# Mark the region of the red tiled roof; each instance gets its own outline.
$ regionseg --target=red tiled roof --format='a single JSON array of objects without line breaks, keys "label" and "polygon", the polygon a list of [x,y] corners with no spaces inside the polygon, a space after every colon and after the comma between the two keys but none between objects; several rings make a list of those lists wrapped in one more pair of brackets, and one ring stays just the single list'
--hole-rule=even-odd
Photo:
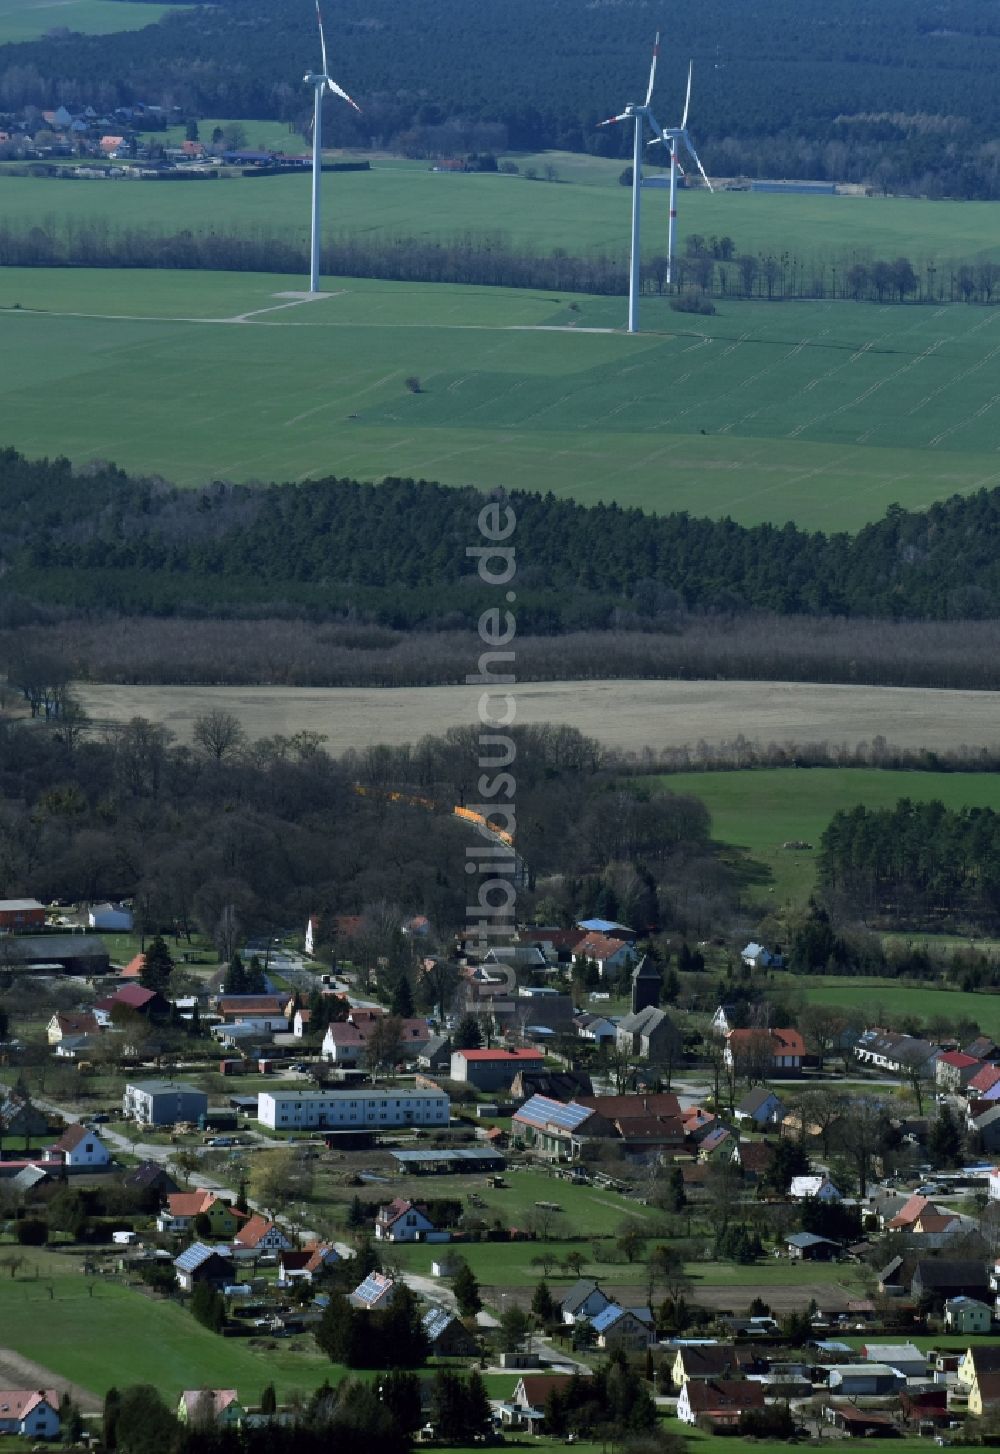
[{"label": "red tiled roof", "polygon": [[597,932],[592,932],[587,934],[576,945],[573,950],[573,956],[601,961],[611,958],[621,950],[629,950],[630,946],[628,941],[613,938],[605,934]]},{"label": "red tiled roof", "polygon": [[245,1248],[252,1248],[257,1246],[260,1242],[276,1225],[272,1220],[258,1214],[254,1214],[246,1222],[237,1234],[235,1241]]},{"label": "red tiled roof", "polygon": [[122,970],[120,977],[130,979],[139,979],[143,972],[145,965],[145,954],[141,953],[133,957],[125,966]]},{"label": "red tiled roof", "polygon": [[54,1411],[58,1412],[60,1400],[58,1392],[53,1389],[17,1389],[15,1390],[0,1390],[0,1417],[21,1420],[43,1401],[47,1402]]},{"label": "red tiled roof", "polygon": [[976,1058],[959,1051],[948,1051],[938,1057],[938,1062],[959,1069],[965,1069],[978,1063]]},{"label": "red tiled roof", "polygon": [[971,1078],[967,1088],[969,1092],[981,1092],[985,1093],[992,1089],[1000,1079],[1000,1067],[993,1065],[986,1065]]},{"label": "red tiled roof", "polygon": [[575,1098],[577,1104],[587,1107],[608,1120],[616,1120],[620,1118],[665,1117],[673,1118],[682,1115],[677,1095],[669,1092],[648,1094],[612,1095],[582,1095]]},{"label": "red tiled roof", "polygon": [[939,1209],[926,1197],[913,1194],[904,1204],[889,1222],[890,1229],[899,1229],[911,1226],[918,1220],[925,1211],[935,1215]]},{"label": "red tiled roof", "polygon": [[96,1134],[79,1123],[75,1123],[66,1127],[59,1139],[54,1144],[53,1149],[63,1151],[72,1151],[82,1142],[88,1139],[99,1139]]},{"label": "red tiled roof", "polygon": [[730,1414],[764,1407],[764,1385],[756,1381],[728,1379],[691,1379],[686,1383],[688,1401],[693,1412],[710,1416],[719,1413]]},{"label": "red tiled roof", "polygon": [[519,1381],[517,1388],[523,1391],[528,1406],[536,1408],[544,1408],[550,1393],[555,1389],[562,1391],[571,1383],[571,1376],[563,1374],[546,1375],[534,1374],[524,1374]]},{"label": "red tiled roof", "polygon": [[773,1056],[802,1056],[806,1053],[802,1036],[797,1030],[789,1028],[763,1029],[751,1029],[730,1030],[725,1038],[729,1044],[738,1046],[753,1043],[758,1037],[765,1035],[771,1039]]}]

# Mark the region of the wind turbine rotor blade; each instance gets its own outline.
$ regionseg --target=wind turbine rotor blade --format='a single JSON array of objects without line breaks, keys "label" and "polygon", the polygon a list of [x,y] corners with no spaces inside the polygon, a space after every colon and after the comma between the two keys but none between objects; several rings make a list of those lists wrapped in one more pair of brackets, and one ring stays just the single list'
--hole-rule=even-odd
[{"label": "wind turbine rotor blade", "polygon": [[709,192],[715,192],[689,137],[685,136],[685,142],[686,148],[694,161]]},{"label": "wind turbine rotor blade", "polygon": [[329,89],[332,93],[340,97],[349,103],[354,109],[360,113],[361,109],[358,105],[348,93],[328,76],[326,76],[326,82]]},{"label": "wind turbine rotor blade", "polygon": [[326,76],[328,71],[327,55],[325,43],[325,38],[319,0],[315,0],[316,15],[317,19],[321,49],[323,75]]},{"label": "wind turbine rotor blade", "polygon": [[598,123],[598,126],[606,126],[619,123],[625,120],[630,119],[627,113],[621,113]]},{"label": "wind turbine rotor blade", "polygon": [[689,61],[689,67],[686,94],[682,120],[680,125],[682,130],[686,127],[688,118],[691,97],[693,65],[693,61]]},{"label": "wind turbine rotor blade", "polygon": [[650,69],[648,85],[645,101],[645,105],[648,107],[651,101],[654,87],[657,62],[659,51],[660,34],[657,32],[655,37]]}]

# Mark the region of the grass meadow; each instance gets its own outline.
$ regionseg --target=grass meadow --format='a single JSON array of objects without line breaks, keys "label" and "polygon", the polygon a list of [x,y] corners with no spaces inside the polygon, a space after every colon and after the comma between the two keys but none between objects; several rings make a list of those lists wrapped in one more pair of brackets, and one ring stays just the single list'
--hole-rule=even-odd
[{"label": "grass meadow", "polygon": [[[501,238],[510,245],[541,252],[604,253],[624,258],[628,243],[630,190],[618,184],[623,162],[561,153],[515,158],[520,167],[554,165],[561,182],[530,181],[522,175],[435,173],[427,163],[376,156],[369,172],[326,174],[323,223],[327,235],[411,236],[432,239],[472,234]],[[696,190],[679,196],[679,246],[690,233],[733,237],[737,252],[796,255],[815,264],[835,257],[908,256],[921,274],[931,262],[941,283],[951,262],[1000,257],[1000,204],[891,198],[791,196]],[[248,180],[236,175],[214,183],[163,187],[141,182],[72,182],[0,174],[0,207],[7,223],[43,224],[46,218],[105,218],[110,224],[244,229],[256,227],[305,240],[309,217],[309,177],[305,174]],[[647,257],[666,251],[667,194],[651,189],[644,196],[643,246]],[[240,120],[249,146],[266,145],[297,155],[306,149],[301,137],[282,123]],[[75,0],[81,8],[134,11],[151,9],[112,0]],[[210,140],[213,126],[233,123],[209,118],[198,123],[202,141]],[[177,142],[183,134],[177,129],[153,139]]]},{"label": "grass meadow", "polygon": [[162,15],[180,7],[169,4],[130,3],[126,0],[0,0],[0,44],[36,39],[57,28],[66,28],[88,34],[105,34],[118,31],[140,29],[159,20]]},{"label": "grass meadow", "polygon": [[308,1392],[343,1371],[315,1352],[311,1337],[299,1347],[287,1339],[266,1349],[249,1347],[250,1340],[222,1339],[201,1326],[178,1304],[149,1297],[108,1279],[84,1279],[68,1257],[62,1275],[50,1253],[37,1279],[0,1277],[0,1324],[5,1345],[102,1397],[109,1387],[153,1382],[171,1403],[184,1388],[237,1387],[243,1400],[256,1403],[264,1386],[273,1380],[280,1400],[296,1389]]},{"label": "grass meadow", "polygon": [[[836,811],[864,803],[868,808],[891,807],[903,797],[923,802],[938,798],[949,808],[981,806],[1000,810],[1000,775],[985,773],[944,773],[855,768],[784,768],[705,773],[670,774],[658,779],[665,788],[698,797],[711,812],[714,838],[743,848],[755,862],[765,865],[770,877],[762,886],[765,893],[773,889],[774,908],[805,903],[814,887],[820,836]],[[813,845],[812,849],[784,849],[783,843],[802,840]]]},{"label": "grass meadow", "polygon": [[775,981],[802,992],[808,1002],[851,1009],[867,1024],[896,1024],[907,1017],[914,1016],[926,1023],[938,1017],[954,1021],[964,1019],[978,1026],[982,1033],[1000,1038],[1000,994],[974,993],[895,980],[871,979],[846,976],[795,976]]},{"label": "grass meadow", "polygon": [[[895,502],[914,508],[1000,480],[994,358],[1000,350],[1000,312],[956,306],[929,308],[840,303],[783,304],[723,303],[715,317],[688,319],[653,299],[646,306],[646,335],[621,334],[622,299],[331,278],[325,300],[304,304],[278,296],[301,281],[284,275],[10,269],[0,271],[0,345],[18,365],[0,406],[0,435],[30,455],[66,453],[79,463],[99,458],[192,485],[214,477],[299,479],[330,473],[370,478],[399,473],[459,483],[547,489],[586,502],[612,498],[624,505],[834,529],[856,529]],[[410,376],[420,379],[422,393],[408,391]]]}]

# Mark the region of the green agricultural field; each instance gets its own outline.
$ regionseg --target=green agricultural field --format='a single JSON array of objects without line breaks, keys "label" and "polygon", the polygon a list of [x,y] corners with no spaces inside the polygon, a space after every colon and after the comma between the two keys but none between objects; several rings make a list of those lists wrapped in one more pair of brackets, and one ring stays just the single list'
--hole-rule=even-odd
[{"label": "green agricultural field", "polygon": [[57,28],[65,28],[89,34],[105,34],[118,31],[141,29],[156,22],[165,14],[182,7],[169,4],[130,3],[126,0],[0,0],[0,44],[36,39]]},{"label": "green agricultural field", "polygon": [[896,1024],[908,1016],[916,1017],[925,1023],[939,1017],[954,1022],[962,1018],[978,1026],[983,1033],[1000,1038],[1000,995],[926,986],[903,981],[831,976],[790,976],[776,981],[801,992],[808,1002],[852,1009],[868,1024],[879,1023]]},{"label": "green agricultural field", "polygon": [[[949,807],[987,806],[1000,811],[1000,775],[985,773],[958,774],[855,768],[787,768],[665,775],[657,780],[670,791],[688,793],[702,800],[712,815],[713,835],[718,841],[739,846],[768,871],[768,878],[754,887],[753,896],[773,898],[774,908],[804,903],[815,885],[816,861],[820,837],[835,812],[863,803],[869,807],[893,806],[901,797],[921,801],[939,799]],[[782,848],[784,842],[811,842],[812,850]]]},{"label": "green agricultural field", "polygon": [[[598,252],[624,258],[628,243],[630,190],[617,184],[623,163],[550,153],[562,182],[529,181],[523,176],[434,173],[427,164],[375,157],[370,172],[327,174],[324,198],[324,229],[328,234],[448,238],[468,234],[500,238],[511,246],[537,251]],[[679,206],[680,247],[689,233],[732,237],[738,253],[790,253],[812,263],[839,256],[908,256],[921,275],[932,262],[942,283],[949,263],[989,257],[1000,261],[1000,204],[887,198],[792,196],[696,191],[681,194]],[[179,228],[265,228],[285,236],[305,237],[309,216],[309,176],[305,174],[261,179],[230,178],[213,183],[164,186],[141,181],[72,183],[43,178],[0,175],[0,208],[7,223],[40,224],[51,218],[100,218],[112,223]],[[649,189],[644,198],[643,246],[647,257],[666,251],[667,194]],[[303,140],[280,123],[240,120],[250,146],[261,142],[293,154],[303,150]],[[518,158],[518,165],[544,167],[547,157]],[[202,140],[210,139],[214,120],[198,122]],[[128,8],[113,0],[104,0],[108,9]],[[103,0],[78,0],[96,8]]]},{"label": "green agricultural field", "polygon": [[0,405],[0,438],[31,455],[65,453],[81,464],[98,457],[190,485],[215,477],[297,479],[329,473],[374,478],[400,473],[458,483],[549,489],[585,502],[613,498],[625,505],[835,529],[857,528],[896,501],[914,508],[1000,480],[997,395],[991,362],[1000,348],[1000,312],[966,308],[881,307],[865,304],[722,304],[715,318],[684,318],[658,299],[647,304],[645,336],[620,333],[624,300],[499,290],[330,279],[326,299],[305,303],[283,295],[303,280],[268,275],[11,269],[0,270],[0,345],[18,364]]},{"label": "green agricultural field", "polygon": [[177,1398],[182,1389],[210,1386],[237,1387],[243,1399],[256,1403],[264,1386],[273,1380],[281,1400],[297,1388],[307,1392],[343,1372],[312,1349],[311,1338],[301,1350],[286,1341],[266,1352],[251,1349],[245,1340],[225,1340],[203,1328],[178,1304],[148,1297],[107,1279],[86,1280],[71,1264],[61,1276],[53,1274],[50,1256],[38,1279],[0,1277],[0,1317],[5,1345],[102,1397],[110,1385],[154,1383],[169,1401]]}]

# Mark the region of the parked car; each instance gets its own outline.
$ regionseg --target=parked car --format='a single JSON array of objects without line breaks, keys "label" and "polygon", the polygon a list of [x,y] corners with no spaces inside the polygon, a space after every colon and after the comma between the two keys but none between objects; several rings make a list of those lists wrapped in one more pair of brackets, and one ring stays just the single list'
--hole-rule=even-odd
[{"label": "parked car", "polygon": [[232,1147],[238,1143],[233,1138],[228,1136],[214,1136],[207,1139],[205,1144],[210,1147],[223,1148],[227,1148]]}]

